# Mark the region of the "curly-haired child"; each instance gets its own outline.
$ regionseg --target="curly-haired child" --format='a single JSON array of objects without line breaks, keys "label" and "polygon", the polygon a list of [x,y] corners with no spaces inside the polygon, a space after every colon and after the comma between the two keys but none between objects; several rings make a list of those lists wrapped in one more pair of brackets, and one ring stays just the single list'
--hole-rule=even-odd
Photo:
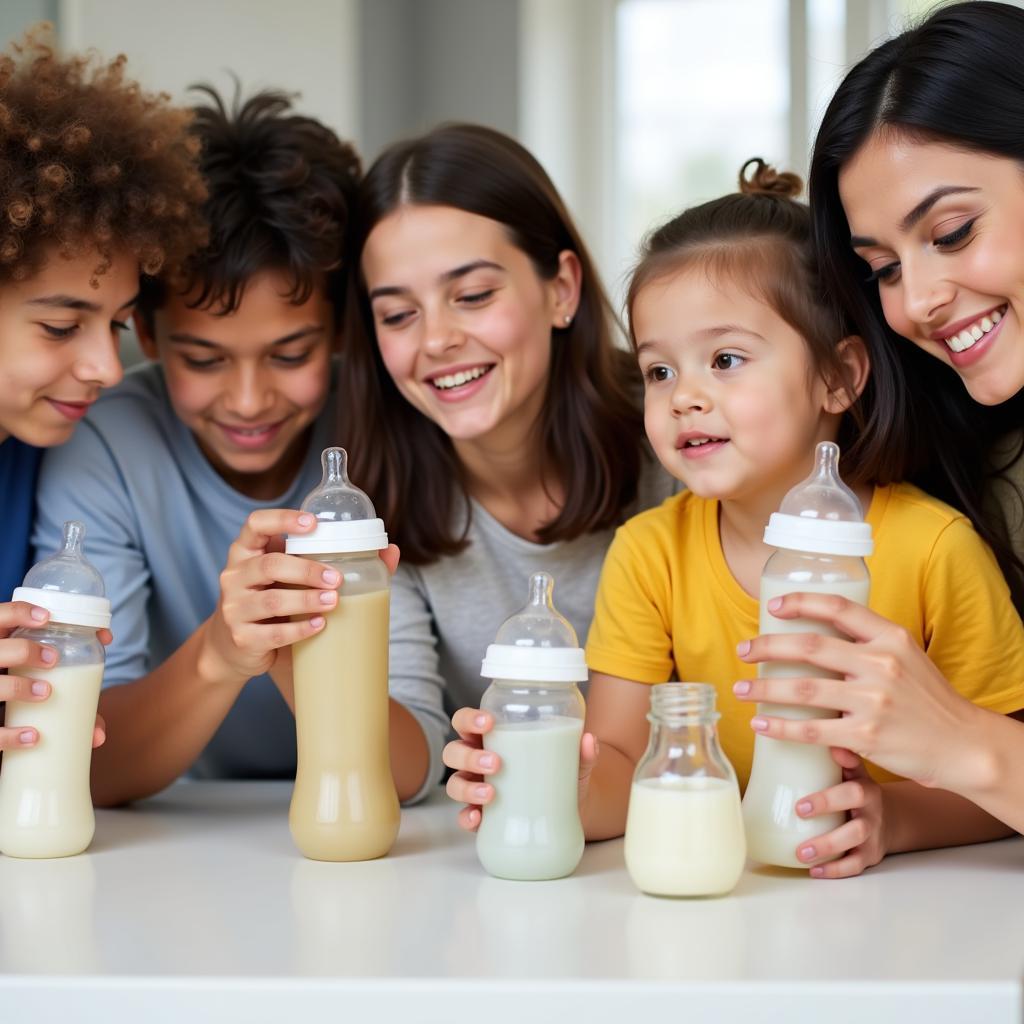
[{"label": "curly-haired child", "polygon": [[[21,583],[28,559],[36,476],[42,449],[66,442],[101,390],[122,379],[117,340],[132,313],[140,288],[140,274],[174,273],[206,234],[198,209],[205,192],[196,164],[197,145],[187,132],[190,113],[170,105],[168,96],[148,94],[126,76],[124,56],[106,62],[96,56],[61,56],[47,42],[47,29],[42,26],[0,56],[0,484],[3,542],[0,546],[0,600]],[[57,656],[52,650],[9,635],[18,626],[40,626],[48,617],[45,611],[22,603],[0,602],[0,670],[0,700],[39,701],[49,697],[49,684],[31,678],[33,668],[51,668]],[[0,729],[0,748],[32,746],[39,740],[36,728]]]}]

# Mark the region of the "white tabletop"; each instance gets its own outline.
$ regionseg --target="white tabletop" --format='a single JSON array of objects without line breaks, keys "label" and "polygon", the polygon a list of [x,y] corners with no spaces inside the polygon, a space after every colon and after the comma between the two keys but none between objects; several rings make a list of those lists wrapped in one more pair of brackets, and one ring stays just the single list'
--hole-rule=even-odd
[{"label": "white tabletop", "polygon": [[54,862],[0,858],[0,1021],[289,1022],[467,1021],[584,1024],[631,1024],[636,1020],[684,1022],[766,1021],[877,1024],[888,1021],[1018,1023],[1024,1018],[1024,839],[891,858],[860,878],[830,882],[780,870],[748,869],[732,896],[709,900],[665,900],[636,893],[624,869],[621,840],[590,845],[574,877],[553,882],[519,883],[488,878],[476,862],[473,839],[457,829],[454,809],[440,793],[425,805],[404,811],[399,839],[387,859],[356,865],[305,861],[293,847],[286,823],[290,783],[183,783],[131,809],[98,812],[96,840],[88,854]]}]

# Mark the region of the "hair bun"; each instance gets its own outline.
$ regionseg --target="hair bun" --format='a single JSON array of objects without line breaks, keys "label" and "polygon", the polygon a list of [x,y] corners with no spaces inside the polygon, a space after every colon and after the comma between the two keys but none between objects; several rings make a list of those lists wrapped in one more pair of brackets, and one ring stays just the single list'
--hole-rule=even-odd
[{"label": "hair bun", "polygon": [[[803,182],[799,175],[791,172],[779,172],[760,157],[748,159],[742,166],[739,175],[739,192],[745,195],[761,195],[792,199],[796,198],[803,189]],[[754,164],[754,172],[748,177],[747,171]]]}]

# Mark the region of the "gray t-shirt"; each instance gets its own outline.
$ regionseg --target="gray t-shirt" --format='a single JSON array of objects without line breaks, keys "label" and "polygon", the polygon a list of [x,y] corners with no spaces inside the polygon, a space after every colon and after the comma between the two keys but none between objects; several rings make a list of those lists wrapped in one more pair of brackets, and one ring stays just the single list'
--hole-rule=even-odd
[{"label": "gray t-shirt", "polygon": [[[510,532],[475,502],[471,503],[469,546],[459,555],[445,557],[428,566],[400,565],[392,584],[390,667],[392,684],[408,690],[434,689],[443,698],[446,715],[463,706],[477,707],[490,681],[480,676],[482,657],[503,621],[527,603],[529,576],[543,570],[554,576],[554,604],[573,626],[582,647],[594,613],[595,596],[604,557],[615,533],[612,529],[546,545],[530,542]],[[681,486],[652,459],[646,463],[640,478],[636,503],[626,516],[655,507]],[[429,736],[433,756],[449,737],[447,727],[442,735]],[[457,534],[462,532],[464,505],[457,513]],[[433,762],[439,780],[442,770],[439,755]]]},{"label": "gray t-shirt", "polygon": [[[129,373],[121,385],[103,395],[67,444],[47,450],[37,491],[38,509],[33,539],[37,559],[58,549],[63,521],[74,518],[86,523],[85,554],[101,573],[112,604],[114,641],[108,649],[104,686],[122,684],[145,676],[172,655],[214,611],[219,597],[219,575],[226,563],[228,551],[250,512],[258,508],[296,508],[321,478],[320,453],[332,440],[335,411],[332,399],[314,424],[308,455],[290,488],[271,501],[257,501],[236,491],[215,471],[170,405],[161,366],[152,363]],[[296,756],[294,718],[268,675],[252,678],[191,770],[196,777],[235,778],[294,777]],[[442,736],[447,724],[435,683],[393,676],[391,691],[417,718],[427,735]]]}]

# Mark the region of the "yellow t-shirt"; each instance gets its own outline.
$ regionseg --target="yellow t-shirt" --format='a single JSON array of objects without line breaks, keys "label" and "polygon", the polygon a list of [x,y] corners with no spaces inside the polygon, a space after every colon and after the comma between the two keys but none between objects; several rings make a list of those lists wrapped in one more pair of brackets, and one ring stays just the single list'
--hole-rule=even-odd
[{"label": "yellow t-shirt", "polygon": [[[618,530],[605,560],[585,651],[590,670],[652,685],[672,679],[713,683],[717,690],[720,741],[744,788],[750,772],[755,735],[748,724],[756,708],[733,697],[732,683],[752,676],[756,667],[738,659],[735,645],[758,634],[758,604],[732,577],[719,542],[718,503],[684,492],[629,520]],[[876,551],[867,561],[871,579],[870,608],[907,629],[957,691],[972,702],[1001,714],[1024,708],[1024,629],[993,555],[964,516],[909,484],[876,488],[866,517],[873,530]],[[873,766],[872,774],[880,780],[896,778]]]}]

